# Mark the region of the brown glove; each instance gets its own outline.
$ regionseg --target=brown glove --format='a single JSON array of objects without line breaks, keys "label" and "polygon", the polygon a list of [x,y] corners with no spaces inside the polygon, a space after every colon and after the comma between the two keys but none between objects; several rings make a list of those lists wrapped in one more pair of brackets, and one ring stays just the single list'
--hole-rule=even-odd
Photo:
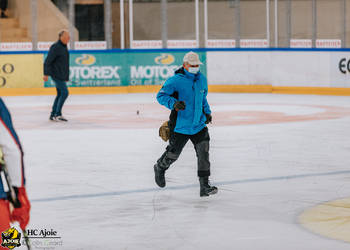
[{"label": "brown glove", "polygon": [[163,123],[159,129],[159,135],[165,142],[169,140],[170,136],[170,130],[168,125],[168,121],[167,121]]}]

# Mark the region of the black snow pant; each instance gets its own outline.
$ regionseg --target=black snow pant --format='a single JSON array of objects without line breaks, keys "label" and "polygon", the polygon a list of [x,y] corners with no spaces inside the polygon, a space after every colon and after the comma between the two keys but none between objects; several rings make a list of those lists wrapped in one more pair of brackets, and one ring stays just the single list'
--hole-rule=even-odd
[{"label": "black snow pant", "polygon": [[194,146],[196,152],[198,169],[198,177],[206,177],[210,176],[209,148],[209,143],[210,139],[207,126],[197,133],[198,134],[190,135],[182,134],[171,131],[169,142],[169,144],[166,149],[162,156],[158,159],[157,164],[160,167],[164,169],[168,169],[172,163],[173,163],[177,160],[188,140],[191,140]]}]

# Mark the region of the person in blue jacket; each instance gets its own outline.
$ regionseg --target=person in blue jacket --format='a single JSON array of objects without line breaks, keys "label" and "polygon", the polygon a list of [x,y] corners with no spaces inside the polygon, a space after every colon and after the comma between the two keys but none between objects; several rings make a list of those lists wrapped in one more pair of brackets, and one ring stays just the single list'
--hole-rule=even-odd
[{"label": "person in blue jacket", "polygon": [[201,62],[198,55],[193,52],[189,52],[184,57],[183,62],[183,66],[175,72],[175,75],[171,77],[166,81],[157,95],[157,102],[171,110],[169,125],[170,131],[169,145],[167,146],[166,150],[154,166],[155,180],[159,187],[165,187],[166,183],[165,178],[165,171],[177,160],[188,140],[191,140],[194,146],[198,160],[198,174],[200,185],[200,196],[207,196],[217,193],[218,189],[216,187],[209,184],[210,169],[209,152],[209,143],[210,139],[207,126],[205,125],[212,121],[211,111],[206,97],[208,90],[207,81],[204,75],[200,71]]}]

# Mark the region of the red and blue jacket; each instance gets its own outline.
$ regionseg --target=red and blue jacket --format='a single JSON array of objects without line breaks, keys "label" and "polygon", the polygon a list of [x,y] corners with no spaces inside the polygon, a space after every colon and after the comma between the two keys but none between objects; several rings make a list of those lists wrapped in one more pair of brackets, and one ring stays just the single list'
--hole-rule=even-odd
[{"label": "red and blue jacket", "polygon": [[[17,187],[23,187],[25,184],[25,175],[24,171],[23,150],[18,136],[13,126],[12,119],[8,109],[2,99],[0,97],[0,148],[2,151],[4,160],[8,170],[12,185],[12,186]],[[6,199],[7,195],[4,189],[4,179],[0,177],[0,199]]]}]

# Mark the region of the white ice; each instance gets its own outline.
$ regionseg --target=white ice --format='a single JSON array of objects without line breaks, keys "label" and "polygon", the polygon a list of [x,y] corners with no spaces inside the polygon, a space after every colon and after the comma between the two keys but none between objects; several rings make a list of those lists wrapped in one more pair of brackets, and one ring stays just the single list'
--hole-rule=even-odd
[{"label": "white ice", "polygon": [[[211,182],[219,187],[218,195],[200,199],[195,153],[192,144],[188,143],[179,159],[166,173],[168,187],[159,189],[154,182],[153,165],[167,146],[158,136],[158,127],[167,117],[169,112],[156,103],[154,94],[94,95],[70,96],[64,108],[64,114],[69,120],[68,124],[48,122],[48,117],[54,96],[26,97],[5,97],[26,153],[27,188],[32,205],[30,229],[54,229],[62,238],[62,245],[51,249],[93,249],[164,250],[168,249],[209,250],[246,250],[332,250],[350,249],[350,244],[317,235],[303,228],[298,222],[298,217],[304,210],[323,202],[350,196],[350,141],[349,137],[350,105],[349,97],[297,95],[255,94],[209,94],[208,98],[213,110],[213,124],[209,125],[211,140]],[[242,114],[261,111],[282,114],[281,120],[249,123],[250,117],[244,117],[236,123],[235,112]],[[336,114],[321,114],[324,110],[323,106],[337,109]],[[306,120],[289,121],[288,116],[312,117]]]}]

